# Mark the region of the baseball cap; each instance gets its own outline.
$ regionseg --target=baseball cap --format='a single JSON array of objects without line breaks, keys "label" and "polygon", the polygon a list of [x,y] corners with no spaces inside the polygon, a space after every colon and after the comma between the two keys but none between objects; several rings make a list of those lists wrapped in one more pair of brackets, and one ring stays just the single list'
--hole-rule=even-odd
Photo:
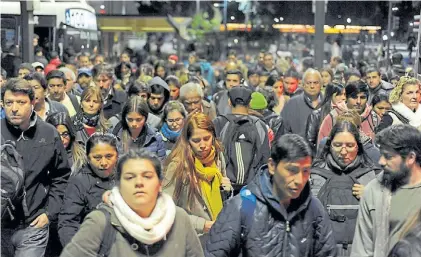
[{"label": "baseball cap", "polygon": [[44,65],[40,62],[34,62],[33,64],[32,62],[32,67],[35,69],[39,67],[42,67],[40,68],[44,69]]},{"label": "baseball cap", "polygon": [[85,68],[82,68],[78,69],[78,77],[83,74],[88,75],[90,77],[92,77],[92,73],[91,69]]},{"label": "baseball cap", "polygon": [[228,95],[230,100],[233,105],[239,104],[244,106],[248,106],[249,105],[251,100],[252,90],[244,86],[245,85],[239,85],[241,86],[236,86],[232,88],[228,91]]}]

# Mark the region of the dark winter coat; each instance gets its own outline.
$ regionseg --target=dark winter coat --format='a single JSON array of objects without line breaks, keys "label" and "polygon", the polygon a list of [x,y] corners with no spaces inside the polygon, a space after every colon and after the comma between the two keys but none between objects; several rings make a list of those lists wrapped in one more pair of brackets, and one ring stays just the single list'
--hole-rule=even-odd
[{"label": "dark winter coat", "polygon": [[112,89],[111,93],[108,97],[108,98],[103,107],[103,112],[106,119],[108,119],[117,114],[121,113],[122,109],[124,105],[127,100],[127,96],[125,92],[121,90],[118,90]]},{"label": "dark winter coat", "polygon": [[41,214],[46,213],[51,223],[56,219],[62,204],[62,199],[71,171],[68,161],[66,152],[56,129],[50,124],[43,121],[33,112],[31,119],[30,126],[25,132],[11,125],[6,119],[1,120],[1,134],[5,141],[10,140],[15,142],[17,150],[23,158],[23,165],[26,176],[25,180],[26,192],[26,200],[29,212],[29,217],[22,217],[23,211],[16,212],[22,214],[17,216],[17,221],[24,221],[28,224]]},{"label": "dark winter coat", "polygon": [[85,165],[76,175],[70,177],[65,193],[59,217],[58,230],[60,240],[63,246],[67,245],[78,230],[86,215],[96,208],[102,201],[102,196],[104,192],[111,189],[115,184],[114,176],[110,178],[103,179],[97,176],[89,165]]},{"label": "dark winter coat", "polygon": [[373,99],[375,95],[386,94],[384,95],[389,95],[393,89],[394,87],[391,83],[381,80],[379,85],[374,89],[370,89],[369,92],[370,92],[367,104],[371,104]]},{"label": "dark winter coat", "polygon": [[336,256],[336,247],[331,223],[320,201],[311,194],[308,183],[299,198],[292,200],[287,212],[272,191],[272,185],[267,165],[263,165],[254,181],[246,187],[256,196],[256,204],[251,224],[247,225],[247,234],[241,237],[242,230],[241,208],[242,200],[240,195],[236,196],[225,205],[217,220],[211,229],[208,242],[206,244],[205,257],[220,257],[237,256],[241,249],[244,256],[275,257],[281,256],[296,257],[323,257]]}]

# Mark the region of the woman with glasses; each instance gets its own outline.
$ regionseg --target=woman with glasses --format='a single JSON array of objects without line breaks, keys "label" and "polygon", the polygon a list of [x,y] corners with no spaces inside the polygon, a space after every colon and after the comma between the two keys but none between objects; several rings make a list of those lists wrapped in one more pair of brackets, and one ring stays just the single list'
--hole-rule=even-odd
[{"label": "woman with glasses", "polygon": [[[207,115],[201,113],[193,113],[186,121],[180,136],[172,151],[165,161],[165,176],[164,191],[171,195],[177,205],[187,211],[193,224],[198,234],[201,235],[208,232],[222,209],[225,192],[230,192],[232,187],[228,178],[226,177],[225,164],[222,147],[216,137],[214,125]],[[221,192],[221,187],[224,188]]]},{"label": "woman with glasses", "polygon": [[116,186],[112,188],[109,198],[111,206],[103,204],[93,211],[86,217],[79,230],[62,252],[61,257],[78,257],[82,256],[93,257],[99,256],[116,257],[141,257],[145,256],[168,257],[203,257],[204,255],[197,236],[186,212],[175,205],[170,195],[162,192],[162,181],[164,177],[160,159],[155,155],[143,149],[130,150],[126,155],[122,156],[117,165],[116,180]]},{"label": "woman with glasses", "polygon": [[392,91],[389,96],[389,100],[392,105],[392,108],[384,114],[380,123],[376,129],[376,133],[392,125],[401,124],[408,124],[416,128],[421,131],[421,106],[419,102],[420,98],[421,91],[420,86],[420,81],[414,78],[406,76],[400,77],[400,79],[396,87]]},{"label": "woman with glasses", "polygon": [[76,141],[76,135],[70,118],[67,113],[61,112],[53,113],[47,117],[46,122],[54,126],[57,130],[61,138],[64,147],[67,151],[68,160],[69,162],[69,166],[71,167],[72,175],[82,167],[87,161],[85,150],[81,144]]},{"label": "woman with glasses", "polygon": [[377,169],[371,160],[367,157],[360,139],[360,135],[359,131],[355,125],[348,121],[338,121],[334,126],[321,153],[320,157],[314,161],[311,172],[311,187],[313,195],[317,196],[326,209],[332,222],[334,230],[334,237],[337,243],[338,256],[350,256],[353,237],[355,228],[359,205],[359,200],[362,196],[364,188],[371,180],[375,178]]},{"label": "woman with glasses", "polygon": [[149,108],[147,102],[139,96],[132,96],[127,102],[122,109],[121,120],[113,127],[112,132],[118,138],[118,148],[120,154],[126,153],[131,149],[137,149],[144,148],[151,152],[156,154],[159,158],[163,159],[166,155],[166,151],[164,143],[160,134],[152,129],[146,122],[149,115]]},{"label": "woman with glasses", "polygon": [[63,204],[59,216],[58,230],[61,243],[64,247],[69,243],[78,230],[82,222],[87,214],[96,208],[96,207],[102,200],[102,196],[104,192],[111,189],[115,184],[115,167],[118,159],[117,144],[117,140],[115,136],[111,134],[94,133],[88,140],[86,144],[86,152],[88,163],[81,168],[75,175],[70,178],[64,195]]},{"label": "woman with glasses", "polygon": [[187,117],[187,113],[184,107],[180,102],[176,101],[169,101],[164,108],[162,120],[162,125],[160,131],[163,140],[165,145],[167,155],[170,153],[174,145],[181,133],[181,131],[184,125],[184,122]]},{"label": "woman with glasses", "polygon": [[109,124],[105,118],[103,112],[103,99],[101,91],[98,87],[87,87],[83,92],[81,96],[81,108],[74,118],[74,124],[77,131],[76,138],[77,141],[84,145],[92,134],[96,132],[104,133],[108,132],[109,128]]}]

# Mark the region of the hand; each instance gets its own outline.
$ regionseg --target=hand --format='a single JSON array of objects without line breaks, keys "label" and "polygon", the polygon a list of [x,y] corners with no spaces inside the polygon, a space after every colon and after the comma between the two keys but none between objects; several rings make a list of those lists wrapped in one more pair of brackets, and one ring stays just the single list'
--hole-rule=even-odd
[{"label": "hand", "polygon": [[204,233],[208,233],[210,230],[212,226],[215,222],[213,221],[206,221],[204,227]]},{"label": "hand", "polygon": [[227,177],[223,177],[221,183],[221,187],[222,187],[224,191],[230,191],[232,190],[232,186],[229,178]]},{"label": "hand", "polygon": [[48,216],[44,213],[40,215],[29,225],[32,227],[38,228],[42,228],[48,224],[49,222]]},{"label": "hand", "polygon": [[113,205],[111,201],[110,200],[111,191],[109,190],[108,190],[104,192],[102,196],[102,199],[105,204],[111,207],[113,207]]},{"label": "hand", "polygon": [[360,199],[362,197],[364,190],[365,186],[360,184],[354,184],[352,188],[353,194],[357,199]]}]

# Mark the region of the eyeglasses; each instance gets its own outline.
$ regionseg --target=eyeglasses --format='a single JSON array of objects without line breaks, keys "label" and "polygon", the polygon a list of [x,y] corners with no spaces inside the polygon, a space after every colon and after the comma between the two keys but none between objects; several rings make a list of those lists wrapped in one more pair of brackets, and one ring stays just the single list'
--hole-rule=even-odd
[{"label": "eyeglasses", "polygon": [[66,131],[67,132],[59,133],[60,137],[65,138],[70,138],[70,133]]},{"label": "eyeglasses", "polygon": [[355,143],[347,143],[333,142],[331,145],[332,149],[337,152],[343,151],[342,150],[344,147],[347,152],[352,152],[356,150],[358,147],[359,146]]},{"label": "eyeglasses", "polygon": [[167,123],[182,123],[180,122],[184,119],[180,117],[179,118],[173,119],[167,119]]}]

